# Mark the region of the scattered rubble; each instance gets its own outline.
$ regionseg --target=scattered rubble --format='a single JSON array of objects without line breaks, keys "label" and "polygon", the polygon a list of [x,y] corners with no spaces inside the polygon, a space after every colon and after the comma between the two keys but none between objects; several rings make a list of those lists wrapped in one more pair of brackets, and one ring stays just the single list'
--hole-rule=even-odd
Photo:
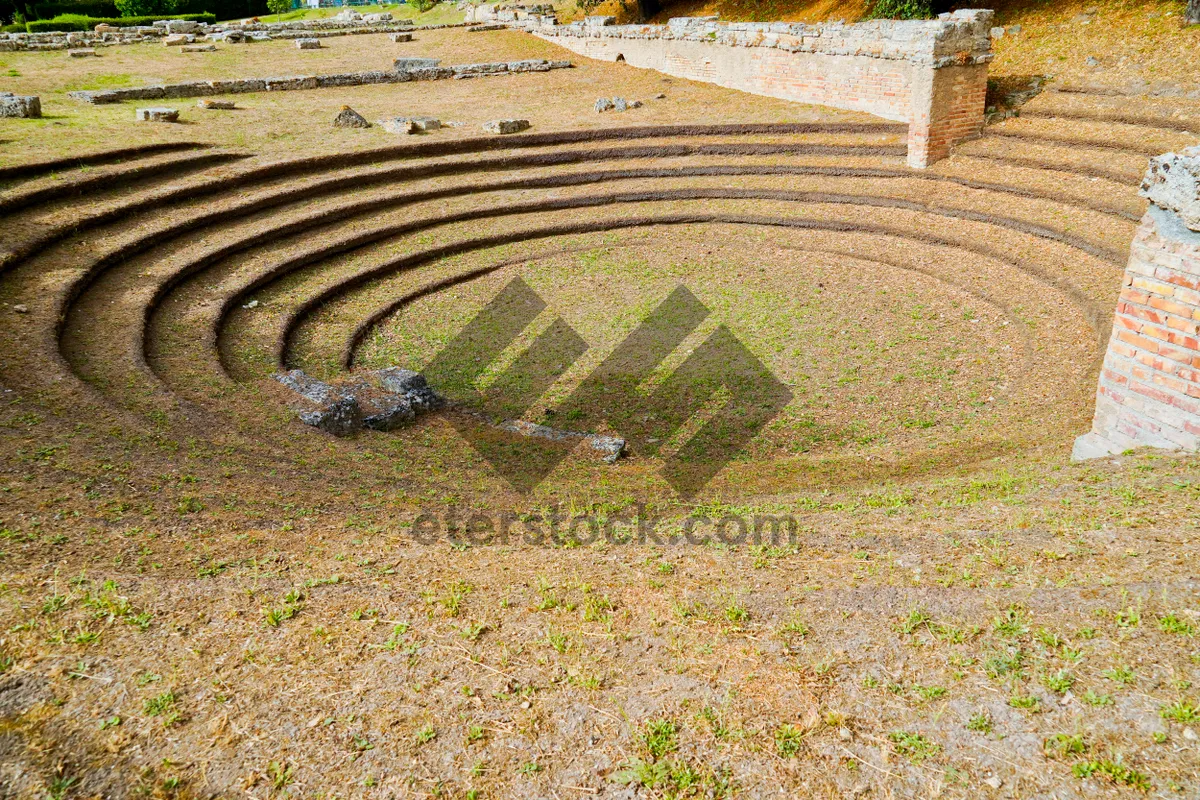
[{"label": "scattered rubble", "polygon": [[628,101],[622,97],[615,97],[611,98],[598,98],[593,107],[597,113],[602,113],[606,111],[613,110],[619,112],[642,107],[643,103],[639,100]]},{"label": "scattered rubble", "polygon": [[16,32],[8,33],[0,32],[0,51],[39,51],[116,46],[162,41],[165,37],[182,34],[212,42],[223,41],[231,43],[368,34],[388,33],[421,30],[466,27],[468,23],[414,26],[412,20],[395,20],[387,13],[366,15],[356,19],[334,18],[281,22],[238,22],[207,24],[181,20],[161,20],[152,25],[121,27],[101,23],[91,31]]}]

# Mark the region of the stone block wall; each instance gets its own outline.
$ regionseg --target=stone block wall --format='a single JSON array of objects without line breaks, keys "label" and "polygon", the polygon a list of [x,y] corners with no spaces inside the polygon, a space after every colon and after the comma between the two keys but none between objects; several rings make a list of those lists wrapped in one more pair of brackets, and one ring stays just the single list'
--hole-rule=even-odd
[{"label": "stone block wall", "polygon": [[611,18],[595,17],[570,25],[545,24],[536,18],[514,24],[580,54],[597,59],[615,61],[768,96],[868,112],[884,118],[909,123],[909,165],[920,168],[946,156],[954,143],[978,135],[983,124],[988,64],[992,58],[990,34],[991,10],[962,10],[931,20],[904,21],[876,20],[854,24],[722,23],[713,18],[677,18],[665,25],[611,25]]},{"label": "stone block wall", "polygon": [[1113,327],[1099,381],[1092,431],[1076,439],[1073,455],[1075,460],[1104,456],[1140,446],[1200,451],[1200,147],[1153,159],[1141,191],[1151,201],[1134,238],[1115,315]]}]

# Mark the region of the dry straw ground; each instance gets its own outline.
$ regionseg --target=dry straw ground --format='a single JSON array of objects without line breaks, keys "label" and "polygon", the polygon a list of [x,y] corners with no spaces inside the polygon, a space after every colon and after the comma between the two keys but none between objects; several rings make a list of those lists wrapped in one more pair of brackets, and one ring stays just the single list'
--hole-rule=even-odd
[{"label": "dry straw ground", "polygon": [[[672,797],[777,796],[996,797],[1194,796],[1200,789],[1200,619],[1196,577],[1200,476],[1195,457],[1142,452],[1078,466],[1067,461],[1072,438],[1089,425],[1094,381],[1129,239],[1143,206],[1135,191],[1148,155],[1193,144],[1200,121],[1197,99],[1047,91],[927,173],[903,167],[903,131],[868,117],[756,98],[609,64],[507,78],[242,96],[236,113],[185,109],[181,126],[133,124],[131,105],[89,108],[66,99],[65,90],[164,79],[380,68],[402,52],[457,62],[556,56],[554,47],[517,34],[446,31],[399,46],[380,36],[334,38],[319,52],[273,43],[187,56],[160,47],[114,48],[83,62],[57,54],[4,54],[9,89],[42,93],[47,119],[0,123],[2,167],[155,142],[210,144],[15,179],[3,188],[0,342],[0,795],[18,797]],[[530,495],[515,493],[440,415],[403,431],[335,440],[299,425],[269,374],[282,362],[332,376],[343,366],[424,365],[507,280],[520,275],[548,304],[519,347],[561,315],[590,349],[529,414],[536,420],[679,283],[713,312],[665,365],[668,371],[723,322],[791,388],[795,399],[753,445],[693,500],[682,501],[661,477],[662,459],[637,451],[613,466],[576,453]],[[769,528],[770,518],[795,518],[795,540],[688,543],[685,520],[730,517]],[[328,127],[344,102],[373,119],[418,112],[468,124],[416,138]],[[478,123],[497,116],[529,117],[530,134],[481,140]],[[591,542],[588,522],[550,536],[548,519],[585,517],[619,535]],[[592,101],[616,94],[648,101],[625,115],[593,113]],[[415,540],[412,522],[433,512],[449,532],[431,545]],[[1030,74],[1037,54],[1002,50],[998,74]],[[360,335],[361,320],[410,295],[412,299]],[[485,531],[476,513],[511,524],[510,539]],[[445,252],[404,270],[387,264],[440,248]],[[809,128],[703,127],[812,122]],[[653,539],[627,520],[654,519]]]}]

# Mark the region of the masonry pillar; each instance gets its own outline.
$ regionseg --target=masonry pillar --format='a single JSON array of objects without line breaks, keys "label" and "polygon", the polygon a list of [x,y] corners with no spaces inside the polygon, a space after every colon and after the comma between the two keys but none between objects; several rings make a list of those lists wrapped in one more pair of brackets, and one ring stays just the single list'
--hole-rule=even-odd
[{"label": "masonry pillar", "polygon": [[1072,460],[1100,457],[1140,446],[1200,451],[1200,146],[1152,159],[1140,193],[1151,201],[1133,240],[1098,389],[1092,431],[1076,439]]},{"label": "masonry pillar", "polygon": [[937,67],[914,69],[911,117],[909,123],[907,163],[911,168],[923,168],[948,156],[954,144],[980,135],[983,124],[986,100],[988,67],[986,63]]}]

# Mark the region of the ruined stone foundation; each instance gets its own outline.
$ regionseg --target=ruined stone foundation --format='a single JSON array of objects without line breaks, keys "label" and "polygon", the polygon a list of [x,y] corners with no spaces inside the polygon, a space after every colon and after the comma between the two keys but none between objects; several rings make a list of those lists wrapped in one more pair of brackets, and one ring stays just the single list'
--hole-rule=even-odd
[{"label": "ruined stone foundation", "polygon": [[908,164],[921,169],[949,155],[952,145],[979,135],[984,119],[988,65],[993,56],[989,31],[994,12],[984,9],[965,9],[930,20],[873,20],[857,23],[722,23],[714,17],[672,18],[667,25],[613,25],[612,17],[594,17],[569,25],[557,25],[554,18],[529,19],[511,23],[587,57],[658,70],[666,74],[717,84],[755,94],[860,111],[908,124]]},{"label": "ruined stone foundation", "polygon": [[1096,408],[1092,431],[1076,439],[1073,460],[1099,457],[1142,446],[1200,451],[1200,147],[1153,158],[1140,192],[1151,201],[1133,242],[1098,387]]}]

